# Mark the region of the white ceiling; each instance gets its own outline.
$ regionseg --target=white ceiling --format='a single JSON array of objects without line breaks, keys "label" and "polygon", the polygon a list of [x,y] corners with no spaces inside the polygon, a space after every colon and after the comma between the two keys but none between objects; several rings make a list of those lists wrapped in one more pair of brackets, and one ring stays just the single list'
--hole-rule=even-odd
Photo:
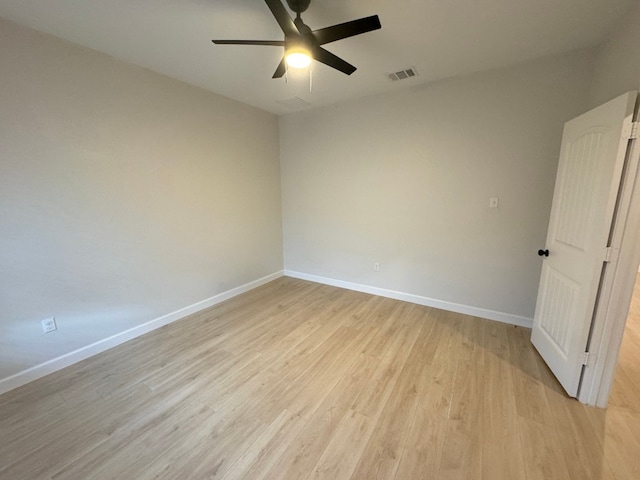
[{"label": "white ceiling", "polygon": [[[210,39],[282,39],[282,33],[263,0],[0,0],[0,17],[37,29],[277,114],[289,113],[293,109],[276,102],[297,97],[309,103],[310,107],[298,105],[292,108],[310,108],[519,62],[533,58],[595,45],[603,41],[616,23],[636,0],[313,0],[303,19],[313,30],[374,14],[379,14],[383,29],[330,44],[325,47],[359,68],[353,75],[347,76],[316,62],[312,63],[313,87],[309,93],[309,78],[271,79],[282,53],[279,47],[215,46]],[[420,77],[393,83],[385,74],[411,66],[416,67]]]}]

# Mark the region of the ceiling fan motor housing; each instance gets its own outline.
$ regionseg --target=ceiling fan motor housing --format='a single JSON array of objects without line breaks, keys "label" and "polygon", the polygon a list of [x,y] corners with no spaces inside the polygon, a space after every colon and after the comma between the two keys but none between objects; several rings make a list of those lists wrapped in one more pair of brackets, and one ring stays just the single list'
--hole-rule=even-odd
[{"label": "ceiling fan motor housing", "polygon": [[287,3],[289,7],[293,12],[300,13],[306,11],[309,6],[311,0],[287,0]]}]

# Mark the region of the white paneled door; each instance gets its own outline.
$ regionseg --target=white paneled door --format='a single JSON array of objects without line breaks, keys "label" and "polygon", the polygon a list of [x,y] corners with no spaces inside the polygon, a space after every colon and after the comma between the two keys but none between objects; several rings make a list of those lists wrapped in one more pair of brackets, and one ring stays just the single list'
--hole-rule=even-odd
[{"label": "white paneled door", "polygon": [[631,128],[637,92],[629,92],[570,121],[565,124],[546,244],[538,253],[543,258],[543,264],[532,333],[532,342],[570,396],[576,397],[586,358],[585,354],[604,267],[607,261],[614,260],[616,253],[609,248],[611,227],[614,216]]}]

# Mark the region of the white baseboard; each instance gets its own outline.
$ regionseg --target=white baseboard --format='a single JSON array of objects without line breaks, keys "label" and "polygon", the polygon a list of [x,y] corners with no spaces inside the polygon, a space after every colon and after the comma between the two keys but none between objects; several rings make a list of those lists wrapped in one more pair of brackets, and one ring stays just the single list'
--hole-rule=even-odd
[{"label": "white baseboard", "polygon": [[194,313],[210,307],[260,286],[283,276],[283,271],[279,271],[196,303],[147,322],[81,348],[22,371],[0,380],[0,394],[4,393],[95,355],[168,324],[174,322]]},{"label": "white baseboard", "polygon": [[527,317],[444,301],[416,295],[334,279],[298,272],[286,270],[277,272],[219,294],[114,335],[17,373],[0,380],[0,394],[4,393],[95,355],[168,324],[176,321],[258,287],[283,276],[287,276],[304,280],[371,294],[436,308],[530,328],[533,320]]},{"label": "white baseboard", "polygon": [[497,321],[508,324],[531,328],[533,322],[532,318],[460,304],[430,298],[386,289],[339,280],[293,271],[285,270],[284,275],[286,276],[328,285],[371,294],[408,302],[454,312]]}]

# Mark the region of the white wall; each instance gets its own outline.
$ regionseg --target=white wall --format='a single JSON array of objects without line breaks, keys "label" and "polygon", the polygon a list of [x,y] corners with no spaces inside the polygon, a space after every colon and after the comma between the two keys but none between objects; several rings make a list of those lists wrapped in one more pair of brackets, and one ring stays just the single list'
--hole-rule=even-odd
[{"label": "white wall", "polygon": [[[217,294],[283,269],[280,202],[278,124],[275,116],[19,26],[0,20],[0,379]],[[45,335],[41,332],[39,320],[55,315],[59,331]]]},{"label": "white wall", "polygon": [[[280,124],[285,270],[415,295],[477,309],[479,315],[529,320],[533,316],[541,263],[536,250],[544,246],[563,124],[587,108],[592,62],[591,53],[583,51],[570,54],[343,104],[282,117]],[[501,205],[495,211],[488,208],[490,196],[499,196]],[[373,272],[374,261],[382,264],[380,273]]]},{"label": "white wall", "polygon": [[598,50],[595,58],[593,80],[590,98],[590,105],[594,107],[630,90],[638,90],[640,86],[640,1],[625,16],[612,32],[609,38]]}]

